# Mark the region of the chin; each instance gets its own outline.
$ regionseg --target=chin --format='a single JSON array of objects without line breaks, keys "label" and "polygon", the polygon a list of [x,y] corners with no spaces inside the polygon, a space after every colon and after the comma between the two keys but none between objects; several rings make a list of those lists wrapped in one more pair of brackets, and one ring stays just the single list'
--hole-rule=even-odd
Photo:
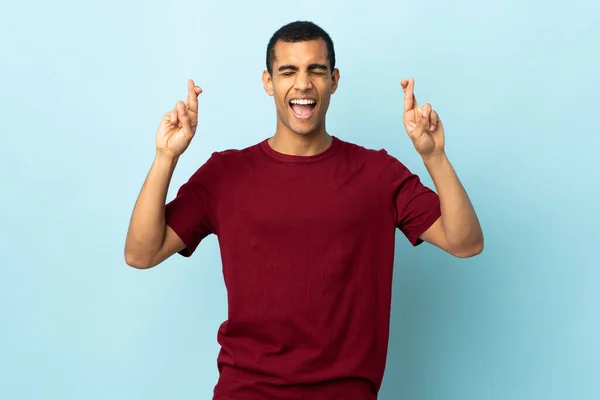
[{"label": "chin", "polygon": [[315,126],[306,127],[296,126],[297,127],[292,127],[292,131],[300,135],[309,135],[313,133],[317,130]]},{"label": "chin", "polygon": [[318,131],[318,126],[313,124],[314,125],[308,126],[292,126],[290,127],[292,132],[299,135],[304,136],[309,136],[317,133]]},{"label": "chin", "polygon": [[278,124],[280,123],[288,129],[292,133],[304,137],[314,135],[319,132],[322,127],[322,121],[319,120],[319,116],[317,113],[313,114],[310,118],[304,119],[300,119],[296,117],[293,113],[288,114],[288,110],[284,110],[279,116]]}]

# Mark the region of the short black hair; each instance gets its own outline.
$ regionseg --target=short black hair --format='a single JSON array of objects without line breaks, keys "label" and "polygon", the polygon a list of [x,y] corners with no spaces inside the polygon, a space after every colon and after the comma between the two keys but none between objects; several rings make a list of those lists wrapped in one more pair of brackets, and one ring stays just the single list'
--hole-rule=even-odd
[{"label": "short black hair", "polygon": [[313,22],[307,21],[295,21],[282,27],[275,32],[268,43],[266,55],[266,66],[269,73],[272,74],[272,66],[275,59],[275,53],[274,49],[275,45],[278,41],[289,43],[293,43],[321,39],[325,41],[327,48],[329,65],[332,71],[335,67],[335,54],[333,42],[331,38],[327,32]]}]

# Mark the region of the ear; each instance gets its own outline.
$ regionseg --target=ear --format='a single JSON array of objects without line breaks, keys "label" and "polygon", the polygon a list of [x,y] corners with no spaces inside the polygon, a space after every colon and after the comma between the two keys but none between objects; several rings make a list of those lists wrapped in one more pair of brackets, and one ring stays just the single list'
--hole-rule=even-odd
[{"label": "ear", "polygon": [[332,89],[331,93],[334,94],[337,89],[339,83],[340,77],[340,72],[338,68],[335,68],[332,74]]},{"label": "ear", "polygon": [[273,84],[271,74],[267,71],[269,70],[264,70],[262,75],[262,79],[265,92],[270,96],[274,96]]}]

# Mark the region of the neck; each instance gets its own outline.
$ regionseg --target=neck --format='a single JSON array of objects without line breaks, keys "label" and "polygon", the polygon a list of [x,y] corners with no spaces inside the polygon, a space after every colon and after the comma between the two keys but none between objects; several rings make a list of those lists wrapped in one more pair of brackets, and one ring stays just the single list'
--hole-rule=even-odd
[{"label": "neck", "polygon": [[298,134],[293,132],[286,127],[282,129],[278,126],[275,135],[268,140],[270,146],[276,151],[283,154],[301,156],[311,156],[319,154],[325,151],[331,144],[332,138],[325,129],[319,129],[314,132],[303,134]]}]

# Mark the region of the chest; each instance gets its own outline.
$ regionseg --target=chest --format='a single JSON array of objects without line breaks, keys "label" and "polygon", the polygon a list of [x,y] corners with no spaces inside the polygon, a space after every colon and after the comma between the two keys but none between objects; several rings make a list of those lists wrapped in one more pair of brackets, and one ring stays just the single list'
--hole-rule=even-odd
[{"label": "chest", "polygon": [[230,235],[242,232],[249,236],[278,238],[309,234],[315,236],[328,237],[332,235],[340,235],[351,231],[375,229],[379,226],[394,222],[391,193],[386,192],[381,182],[358,169],[320,171],[298,168],[296,169],[283,169],[271,174],[248,173],[241,176],[232,183],[232,189],[219,201],[219,236]]}]

